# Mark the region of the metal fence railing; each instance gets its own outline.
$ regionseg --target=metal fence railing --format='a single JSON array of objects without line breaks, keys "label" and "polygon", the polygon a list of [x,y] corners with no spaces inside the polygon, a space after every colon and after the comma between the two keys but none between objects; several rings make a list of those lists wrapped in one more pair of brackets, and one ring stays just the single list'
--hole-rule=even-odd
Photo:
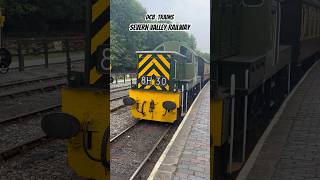
[{"label": "metal fence railing", "polygon": [[[49,60],[49,55],[60,53],[65,53],[65,58],[70,58],[70,52],[83,52],[85,48],[85,40],[81,37],[77,37],[75,38],[56,38],[34,39],[30,38],[28,39],[8,40],[4,41],[4,47],[9,50],[11,54],[13,59],[17,59],[18,67],[19,71],[24,71],[25,65],[26,57],[37,57],[43,59],[43,63],[40,63],[47,69],[50,63]],[[52,62],[53,65],[56,62]]]}]

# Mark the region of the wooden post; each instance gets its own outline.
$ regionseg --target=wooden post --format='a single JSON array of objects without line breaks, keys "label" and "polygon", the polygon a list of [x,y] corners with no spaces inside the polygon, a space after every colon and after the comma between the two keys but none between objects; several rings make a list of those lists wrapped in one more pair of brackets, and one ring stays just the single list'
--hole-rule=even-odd
[{"label": "wooden post", "polygon": [[118,76],[119,75],[115,74],[116,84],[118,84]]},{"label": "wooden post", "polygon": [[71,61],[70,54],[70,46],[69,41],[67,38],[65,41],[65,47],[66,55],[66,59]]},{"label": "wooden post", "polygon": [[19,71],[24,71],[24,58],[22,50],[22,46],[20,41],[17,41],[18,47],[17,52],[18,50],[18,55],[19,67]]},{"label": "wooden post", "polygon": [[49,55],[48,57],[48,45],[46,39],[43,40],[44,50],[44,56],[45,64],[45,68],[48,68],[48,63],[49,65],[48,61],[49,57],[48,59]]}]

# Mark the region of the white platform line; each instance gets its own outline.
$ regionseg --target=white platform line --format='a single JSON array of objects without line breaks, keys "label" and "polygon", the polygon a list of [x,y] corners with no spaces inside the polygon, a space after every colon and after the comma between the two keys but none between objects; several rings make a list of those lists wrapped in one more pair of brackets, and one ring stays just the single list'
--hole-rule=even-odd
[{"label": "white platform line", "polygon": [[201,91],[192,104],[190,108],[185,116],[179,126],[169,143],[159,159],[153,169],[148,178],[148,180],[153,180],[156,174],[157,173],[160,166],[166,157],[170,149],[172,148],[173,144],[179,133],[183,127],[190,114],[191,110],[192,112],[193,107],[197,101],[200,96],[201,96],[205,89],[210,83],[210,82],[205,85],[205,86]]},{"label": "white platform line", "polygon": [[318,63],[319,65],[319,61],[316,61],[313,66],[309,69],[298,83],[294,89],[293,89],[289,95],[285,100],[278,111],[275,115],[265,131],[259,140],[257,144],[252,152],[249,157],[245,165],[240,172],[237,178],[237,180],[246,180],[263,146],[263,145],[274,126],[275,125],[276,125],[280,118],[283,112],[286,107],[288,102],[292,97],[305,79],[315,67]]}]

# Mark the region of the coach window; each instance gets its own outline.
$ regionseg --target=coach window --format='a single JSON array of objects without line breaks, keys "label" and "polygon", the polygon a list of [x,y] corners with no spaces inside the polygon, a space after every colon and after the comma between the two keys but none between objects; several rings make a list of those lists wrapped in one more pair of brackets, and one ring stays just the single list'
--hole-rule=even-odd
[{"label": "coach window", "polygon": [[316,21],[317,23],[316,28],[317,26],[316,31],[316,36],[319,36],[319,22],[320,24],[319,19],[319,10],[317,7],[316,12],[317,12],[316,15]]},{"label": "coach window", "polygon": [[314,10],[315,9],[311,8],[311,24],[310,22],[311,26],[311,31],[310,29],[311,33],[310,34],[312,38],[314,35],[314,31],[313,33],[314,27]]},{"label": "coach window", "polygon": [[304,5],[302,9],[301,24],[301,31],[300,40],[303,40],[305,35],[305,9]]},{"label": "coach window", "polygon": [[311,38],[312,36],[312,8],[309,7],[308,13],[309,11],[308,16],[309,21],[308,28],[309,32],[308,33],[308,38]]},{"label": "coach window", "polygon": [[316,8],[314,8],[313,17],[314,26],[313,27],[313,37],[316,37],[317,35],[318,21],[318,12]]},{"label": "coach window", "polygon": [[320,10],[318,7],[317,12],[317,36],[319,36],[319,34],[320,28],[319,30],[320,26]]},{"label": "coach window", "polygon": [[308,12],[310,12],[308,7],[306,7],[305,16],[305,24],[306,22],[305,31],[305,39],[307,39],[309,37],[310,33],[309,28],[310,30],[310,19],[309,21],[310,17],[310,13]]},{"label": "coach window", "polygon": [[320,10],[318,7],[317,12],[317,36],[319,36],[320,34]]},{"label": "coach window", "polygon": [[317,9],[317,25],[316,34],[317,38],[319,35],[319,31],[320,19],[319,14],[320,12],[318,7]]},{"label": "coach window", "polygon": [[315,7],[314,12],[314,37],[318,36],[317,35],[318,21],[318,11]]},{"label": "coach window", "polygon": [[315,37],[316,33],[316,30],[315,32],[316,28],[316,10],[314,7],[312,10],[312,37]]},{"label": "coach window", "polygon": [[244,6],[247,7],[259,7],[263,6],[264,2],[264,0],[242,0]]}]

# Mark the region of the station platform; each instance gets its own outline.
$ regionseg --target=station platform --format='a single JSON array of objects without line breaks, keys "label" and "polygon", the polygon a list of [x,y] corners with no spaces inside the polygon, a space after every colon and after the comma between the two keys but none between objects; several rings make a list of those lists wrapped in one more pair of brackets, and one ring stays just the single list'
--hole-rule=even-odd
[{"label": "station platform", "polygon": [[290,94],[279,110],[262,136],[240,173],[237,179],[242,180],[301,180],[320,180],[320,62],[318,61],[309,70]]},{"label": "station platform", "polygon": [[171,179],[176,180],[185,180],[190,179],[195,180],[210,179],[210,87],[209,82],[203,89],[182,121],[174,135],[163,153],[156,164],[148,179],[149,180],[167,180]]}]

